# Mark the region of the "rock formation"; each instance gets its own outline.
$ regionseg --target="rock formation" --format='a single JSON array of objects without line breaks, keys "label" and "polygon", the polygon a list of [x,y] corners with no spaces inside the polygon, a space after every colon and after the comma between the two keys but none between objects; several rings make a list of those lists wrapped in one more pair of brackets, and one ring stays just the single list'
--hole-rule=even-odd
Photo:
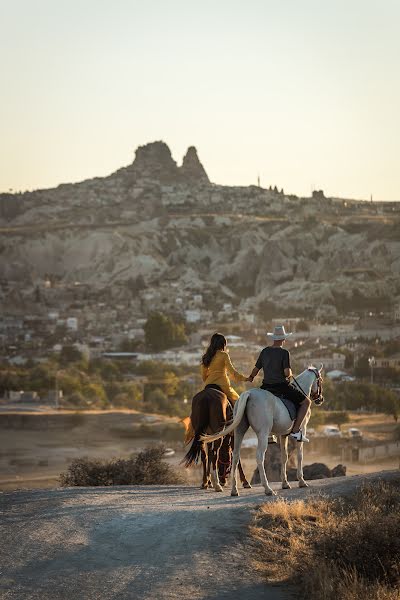
[{"label": "rock formation", "polygon": [[185,179],[189,182],[193,181],[209,183],[209,179],[205,170],[203,166],[198,157],[196,148],[190,145],[185,156],[180,170]]},{"label": "rock formation", "polygon": [[179,170],[176,163],[173,159],[169,147],[163,141],[158,141],[138,147],[136,151],[135,159],[132,165],[132,170],[141,178],[155,180],[161,183],[171,183],[179,180]]},{"label": "rock formation", "polygon": [[159,140],[138,148],[133,163],[106,177],[98,177],[75,184],[63,184],[56,188],[20,194],[0,194],[0,226],[2,233],[0,268],[2,277],[29,284],[48,273],[66,281],[82,281],[96,289],[115,287],[122,289],[129,280],[142,276],[146,284],[155,287],[161,282],[174,281],[178,290],[201,291],[214,286],[219,300],[228,299],[242,311],[253,311],[266,300],[284,309],[299,308],[334,317],[338,309],[352,310],[375,299],[378,307],[389,299],[400,301],[400,203],[374,203],[325,198],[301,198],[283,195],[257,186],[231,187],[211,184],[193,146],[189,148],[181,166],[177,166],[167,145]]}]

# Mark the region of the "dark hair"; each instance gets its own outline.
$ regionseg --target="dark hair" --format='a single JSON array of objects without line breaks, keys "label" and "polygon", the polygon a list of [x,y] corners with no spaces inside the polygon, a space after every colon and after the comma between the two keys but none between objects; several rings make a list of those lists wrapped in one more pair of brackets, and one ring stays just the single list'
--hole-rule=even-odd
[{"label": "dark hair", "polygon": [[206,351],[202,357],[202,364],[208,368],[210,364],[215,355],[218,350],[223,350],[227,344],[226,339],[223,335],[219,333],[214,333],[211,338],[210,343]]}]

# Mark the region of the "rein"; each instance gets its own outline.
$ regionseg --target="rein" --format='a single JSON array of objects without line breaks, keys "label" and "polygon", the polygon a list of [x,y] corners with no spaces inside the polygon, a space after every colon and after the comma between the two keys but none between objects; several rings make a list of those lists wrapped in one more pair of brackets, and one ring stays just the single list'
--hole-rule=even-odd
[{"label": "rein", "polygon": [[[322,395],[321,392],[322,392],[321,379],[319,372],[313,369],[307,369],[310,371],[314,373],[316,377],[318,386],[316,399],[315,397],[314,401],[316,405],[318,405],[322,404],[324,400]],[[293,375],[293,381],[295,384],[298,390],[302,393],[305,398],[312,402],[312,399],[306,393],[301,386],[295,377]]]}]

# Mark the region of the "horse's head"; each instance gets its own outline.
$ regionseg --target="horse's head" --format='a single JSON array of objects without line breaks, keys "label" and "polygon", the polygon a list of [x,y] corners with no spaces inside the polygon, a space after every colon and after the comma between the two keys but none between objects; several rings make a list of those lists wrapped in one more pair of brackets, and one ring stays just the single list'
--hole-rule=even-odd
[{"label": "horse's head", "polygon": [[322,374],[323,365],[322,362],[319,369],[315,367],[311,366],[307,370],[311,372],[316,376],[311,386],[310,396],[314,401],[316,405],[320,405],[324,402],[324,398],[322,392],[322,383],[323,381]]}]

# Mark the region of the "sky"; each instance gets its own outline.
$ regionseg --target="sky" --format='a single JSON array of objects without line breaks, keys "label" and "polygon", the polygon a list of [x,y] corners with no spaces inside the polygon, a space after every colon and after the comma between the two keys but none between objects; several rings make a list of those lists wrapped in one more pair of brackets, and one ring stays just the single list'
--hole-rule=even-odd
[{"label": "sky", "polygon": [[276,185],[289,193],[309,196],[312,189],[323,189],[328,196],[400,201],[400,67],[400,0],[77,0],[0,0],[0,71],[1,75],[0,146],[0,191],[26,191],[106,175],[132,162],[136,147],[154,141],[165,140],[179,165],[188,146],[195,145],[212,182],[234,186],[256,184],[258,175],[262,186]]}]

